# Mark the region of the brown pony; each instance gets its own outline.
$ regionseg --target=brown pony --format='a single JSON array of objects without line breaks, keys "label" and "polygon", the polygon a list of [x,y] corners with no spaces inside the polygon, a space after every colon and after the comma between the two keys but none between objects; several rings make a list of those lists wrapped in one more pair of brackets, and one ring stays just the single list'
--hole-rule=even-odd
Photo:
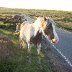
[{"label": "brown pony", "polygon": [[[52,43],[57,43],[59,39],[57,34],[55,30],[55,26],[53,20],[51,18],[47,17],[38,17],[36,21],[35,22],[31,24],[27,23],[24,24],[20,31],[19,40],[20,43],[23,41],[26,43],[28,48],[28,52],[30,52],[31,48],[31,44],[33,44],[37,46],[37,51],[39,55],[41,48],[41,44],[42,36],[45,36],[46,39]],[[21,48],[21,43],[20,46]]]}]

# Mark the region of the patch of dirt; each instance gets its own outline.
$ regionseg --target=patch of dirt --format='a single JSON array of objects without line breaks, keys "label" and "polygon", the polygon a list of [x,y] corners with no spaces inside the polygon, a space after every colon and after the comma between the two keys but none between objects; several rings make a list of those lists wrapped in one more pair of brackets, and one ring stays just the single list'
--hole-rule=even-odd
[{"label": "patch of dirt", "polygon": [[3,59],[9,56],[11,53],[13,45],[13,42],[8,38],[4,36],[0,36],[0,59]]}]

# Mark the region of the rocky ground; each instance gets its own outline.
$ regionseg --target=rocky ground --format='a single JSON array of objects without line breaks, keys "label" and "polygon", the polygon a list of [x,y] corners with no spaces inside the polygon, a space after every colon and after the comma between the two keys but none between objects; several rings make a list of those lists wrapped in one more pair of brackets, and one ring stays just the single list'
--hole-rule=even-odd
[{"label": "rocky ground", "polygon": [[13,42],[8,38],[4,36],[0,36],[0,60],[5,58],[9,57],[9,56],[11,53],[13,45]]}]

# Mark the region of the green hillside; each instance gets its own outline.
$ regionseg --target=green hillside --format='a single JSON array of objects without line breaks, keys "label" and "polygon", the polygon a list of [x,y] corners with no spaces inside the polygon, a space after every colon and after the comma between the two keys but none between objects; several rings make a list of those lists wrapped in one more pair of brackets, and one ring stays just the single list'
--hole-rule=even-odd
[{"label": "green hillside", "polygon": [[72,31],[72,12],[62,11],[48,10],[41,10],[27,9],[16,9],[4,8],[0,8],[0,18],[3,17],[3,18],[7,16],[13,16],[17,14],[25,14],[33,16],[49,16],[53,18],[57,25],[58,26],[67,30]]}]

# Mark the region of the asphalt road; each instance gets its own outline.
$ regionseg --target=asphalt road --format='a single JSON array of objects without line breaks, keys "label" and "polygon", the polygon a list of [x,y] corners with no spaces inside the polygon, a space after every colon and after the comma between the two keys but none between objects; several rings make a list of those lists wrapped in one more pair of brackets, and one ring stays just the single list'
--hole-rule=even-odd
[{"label": "asphalt road", "polygon": [[56,45],[55,46],[56,48],[59,52],[65,59],[68,63],[68,65],[69,63],[71,67],[72,65],[72,32],[70,32],[57,28],[56,30],[58,34],[59,38],[59,43]]}]

